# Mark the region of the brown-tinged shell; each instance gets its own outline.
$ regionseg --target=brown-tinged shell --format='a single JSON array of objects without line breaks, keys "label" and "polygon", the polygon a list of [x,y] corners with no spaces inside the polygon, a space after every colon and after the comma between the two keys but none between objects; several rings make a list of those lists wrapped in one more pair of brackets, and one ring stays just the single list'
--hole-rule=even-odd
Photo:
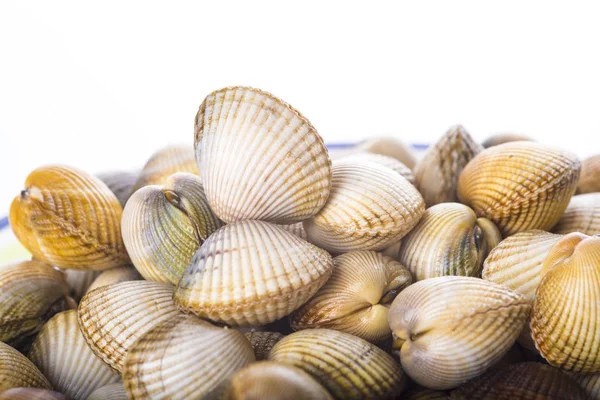
[{"label": "brown-tinged shell", "polygon": [[357,153],[351,154],[342,159],[355,160],[372,161],[389,168],[393,170],[408,180],[411,184],[415,185],[415,178],[414,174],[410,168],[409,168],[399,160],[395,158],[379,154],[366,152]]},{"label": "brown-tinged shell", "polygon": [[500,145],[506,143],[520,141],[532,141],[532,139],[525,135],[513,133],[497,133],[499,134],[494,134],[487,138],[482,144],[484,148],[488,148],[494,146]]},{"label": "brown-tinged shell", "polygon": [[36,388],[11,388],[13,389],[6,390],[0,393],[0,400],[68,400],[63,394],[49,390]]},{"label": "brown-tinged shell", "polygon": [[66,281],[69,288],[69,296],[73,298],[78,303],[88,290],[90,286],[94,281],[103,271],[85,270],[79,270],[67,269],[63,271],[66,278]]},{"label": "brown-tinged shell", "polygon": [[246,337],[250,342],[253,348],[256,360],[266,360],[270,351],[275,344],[285,337],[284,335],[278,332],[260,331],[253,331],[244,333]]},{"label": "brown-tinged shell", "polygon": [[560,234],[566,234],[574,232],[579,232],[590,235],[600,234],[600,193],[590,193],[573,196],[566,210],[561,218],[553,229],[553,232]]},{"label": "brown-tinged shell", "polygon": [[581,194],[597,192],[600,192],[600,155],[596,155],[586,159],[582,161],[581,173],[577,187],[577,193]]},{"label": "brown-tinged shell", "polygon": [[403,395],[399,399],[406,400],[448,400],[450,397],[450,392],[446,391],[441,391],[429,389],[421,387],[418,387],[401,394]]},{"label": "brown-tinged shell", "polygon": [[401,141],[392,137],[379,137],[364,142],[356,146],[354,150],[358,152],[366,152],[383,155],[397,159],[412,170],[416,164],[416,159],[411,149]]},{"label": "brown-tinged shell", "polygon": [[88,396],[86,400],[128,400],[128,397],[122,382],[110,384],[97,389],[92,393]]},{"label": "brown-tinged shell", "polygon": [[119,201],[122,207],[124,207],[129,198],[133,193],[133,188],[139,176],[139,172],[122,171],[109,172],[98,174],[97,177],[106,184],[109,189],[113,192]]},{"label": "brown-tinged shell", "polygon": [[152,155],[140,173],[131,193],[132,194],[141,188],[148,185],[163,185],[169,177],[175,173],[182,172],[186,172],[196,175],[200,175],[193,148],[187,145],[170,145],[159,150]]},{"label": "brown-tinged shell", "polygon": [[600,374],[572,374],[572,373],[568,375],[577,382],[584,390],[587,395],[590,399],[596,400],[600,399]]},{"label": "brown-tinged shell", "polygon": [[127,266],[123,267],[120,267],[104,271],[99,275],[97,277],[88,288],[87,292],[90,292],[95,289],[101,287],[123,282],[131,281],[142,280],[142,277],[136,269],[132,266]]},{"label": "brown-tinged shell", "polygon": [[0,392],[13,388],[32,387],[47,389],[52,389],[52,386],[35,365],[22,354],[7,344],[0,342]]}]

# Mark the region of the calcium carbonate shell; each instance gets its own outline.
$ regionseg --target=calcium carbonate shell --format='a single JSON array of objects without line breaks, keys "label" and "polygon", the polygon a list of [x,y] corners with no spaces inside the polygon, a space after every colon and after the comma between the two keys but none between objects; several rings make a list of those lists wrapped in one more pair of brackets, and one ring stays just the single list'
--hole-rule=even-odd
[{"label": "calcium carbonate shell", "polygon": [[591,235],[600,234],[600,193],[590,193],[573,196],[568,206],[563,215],[557,224],[553,229],[553,233],[566,234],[574,232],[580,232],[587,235]]},{"label": "calcium carbonate shell", "polygon": [[279,341],[284,338],[284,335],[278,332],[260,331],[245,332],[245,337],[249,340],[253,348],[256,360],[258,361],[267,359],[269,353],[273,346]]},{"label": "calcium carbonate shell", "polygon": [[138,271],[132,266],[127,266],[125,267],[120,267],[104,271],[100,274],[97,277],[88,288],[87,292],[91,292],[93,290],[103,286],[106,286],[118,283],[130,281],[142,280],[142,278]]},{"label": "calcium carbonate shell", "polygon": [[367,152],[386,156],[394,158],[400,161],[410,169],[414,169],[416,163],[416,159],[410,147],[396,138],[392,137],[377,137],[363,142],[351,149],[351,151],[362,152]]},{"label": "calcium carbonate shell", "polygon": [[196,175],[200,174],[195,158],[195,155],[192,146],[184,145],[169,145],[155,152],[150,158],[140,173],[136,182],[132,190],[132,194],[141,188],[148,185],[163,185],[169,177],[175,173],[182,172],[186,172]]},{"label": "calcium carbonate shell", "polygon": [[52,389],[51,385],[48,381],[35,365],[22,354],[7,344],[0,342],[0,392],[14,388],[31,387],[47,389]]},{"label": "calcium carbonate shell", "polygon": [[68,400],[63,394],[53,391],[45,389],[33,388],[14,388],[0,392],[0,400]]},{"label": "calcium carbonate shell", "polygon": [[95,279],[102,273],[102,271],[86,270],[78,270],[68,269],[63,271],[69,288],[69,294],[75,301],[79,302]]},{"label": "calcium carbonate shell", "polygon": [[582,161],[582,165],[580,178],[577,187],[577,193],[581,194],[597,192],[600,192],[600,155],[595,155]]},{"label": "calcium carbonate shell", "polygon": [[584,390],[587,395],[590,399],[596,400],[600,399],[600,374],[570,374],[571,378],[573,378]]},{"label": "calcium carbonate shell", "polygon": [[408,180],[411,184],[415,185],[415,178],[414,174],[410,168],[409,168],[397,159],[392,157],[374,153],[364,152],[355,153],[345,156],[343,159],[355,160],[372,161],[389,168],[393,170]]},{"label": "calcium carbonate shell", "polygon": [[109,189],[113,192],[119,201],[122,207],[124,207],[130,197],[133,193],[133,188],[139,176],[139,172],[121,171],[117,171],[113,172],[109,172],[98,174],[97,177],[106,184]]},{"label": "calcium carbonate shell", "polygon": [[86,400],[128,400],[128,397],[122,382],[118,382],[113,384],[107,385],[97,389],[92,393],[88,396]]},{"label": "calcium carbonate shell", "polygon": [[499,134],[494,134],[487,138],[482,144],[485,149],[490,147],[499,145],[510,142],[523,141],[531,141],[531,139],[525,135],[513,133],[497,133]]}]

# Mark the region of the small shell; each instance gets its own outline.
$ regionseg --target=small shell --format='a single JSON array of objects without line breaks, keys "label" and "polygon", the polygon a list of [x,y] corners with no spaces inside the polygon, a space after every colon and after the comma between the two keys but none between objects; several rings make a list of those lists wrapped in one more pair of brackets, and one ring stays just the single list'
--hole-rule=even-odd
[{"label": "small shell", "polygon": [[122,382],[110,384],[97,389],[92,393],[88,396],[86,400],[128,400],[128,397]]},{"label": "small shell", "polygon": [[88,293],[97,288],[114,284],[124,282],[131,281],[142,280],[142,278],[138,271],[132,266],[127,266],[125,267],[120,267],[104,271],[95,279],[89,287],[87,291]]},{"label": "small shell", "polygon": [[457,184],[460,173],[470,160],[483,150],[482,146],[474,140],[468,132],[459,124],[450,128],[434,145],[430,147],[425,155],[416,165],[415,172],[416,186],[422,194],[427,207],[446,202],[457,202]]},{"label": "small shell", "polygon": [[84,399],[97,388],[120,380],[119,376],[90,350],[79,328],[76,310],[69,310],[56,315],[46,323],[34,342],[29,354],[29,359],[33,362],[56,389],[73,400]]},{"label": "small shell", "polygon": [[200,175],[192,146],[182,145],[172,145],[163,148],[154,153],[148,161],[140,173],[131,193],[132,194],[141,188],[148,185],[163,185],[169,177],[175,173],[184,172]]},{"label": "small shell", "polygon": [[268,93],[255,89],[243,87],[229,87],[210,93],[201,105],[196,117],[195,132],[195,142],[196,156],[209,203],[217,216],[227,223],[243,219],[257,219],[279,224],[289,224],[302,221],[316,214],[324,205],[329,195],[331,180],[330,162],[327,151],[322,139],[308,120],[288,104]]},{"label": "small shell", "polygon": [[379,154],[365,152],[348,155],[342,159],[355,160],[372,161],[389,168],[395,171],[408,180],[411,184],[415,185],[415,178],[414,174],[411,169],[395,158]]},{"label": "small shell", "polygon": [[299,368],[308,373],[327,389],[335,399],[368,399],[391,398],[402,391],[406,383],[406,378],[399,366],[392,357],[371,343],[347,333],[326,329],[307,329],[288,335],[274,346],[269,356],[269,360],[289,364]]},{"label": "small shell", "polygon": [[524,295],[532,301],[541,278],[542,265],[551,248],[562,236],[539,230],[530,230],[518,233],[505,239],[490,252],[484,263],[482,275],[483,279],[504,285]]},{"label": "small shell", "polygon": [[476,278],[468,277],[446,276],[424,280],[413,284],[399,294],[394,301],[389,313],[390,326],[395,337],[394,348],[400,351],[400,357],[403,369],[418,384],[432,389],[441,390],[451,389],[481,374],[501,359],[515,342],[530,311],[530,305],[525,297],[505,287]]},{"label": "small shell", "polygon": [[391,333],[387,319],[389,306],[397,294],[412,282],[411,274],[405,267],[391,258],[372,251],[349,252],[334,258],[333,274],[324,286],[303,306],[291,316],[292,327],[296,330],[312,328],[329,328],[349,333],[371,342],[378,342],[390,337]]},{"label": "small shell", "polygon": [[553,149],[534,142],[511,142],[484,150],[473,159],[464,169],[459,178],[458,195],[461,202],[472,207],[478,216],[487,218],[494,222],[505,237],[530,229],[549,230],[558,222],[574,193],[579,176],[580,162],[576,157],[569,153]]},{"label": "small shell", "polygon": [[169,177],[163,186],[152,185],[143,187],[132,195],[123,212],[122,225],[123,239],[128,252],[135,267],[146,280],[169,283],[176,285],[184,271],[203,241],[223,224],[212,212],[204,194],[203,187],[199,177],[188,173],[178,173]]},{"label": "small shell", "polygon": [[13,200],[10,211],[10,223],[15,235],[27,250],[38,260],[63,268],[91,270],[102,270],[128,264],[129,260],[121,236],[120,222],[122,213],[122,208],[117,198],[102,181],[81,171],[66,166],[47,166],[36,169],[27,177],[24,190]]},{"label": "small shell", "polygon": [[245,335],[250,342],[253,348],[255,356],[258,361],[267,359],[269,353],[273,346],[282,339],[284,338],[284,335],[278,332],[256,331],[251,332],[246,332]]},{"label": "small shell", "polygon": [[69,294],[75,301],[79,302],[88,290],[90,286],[94,281],[103,271],[96,271],[92,270],[88,271],[84,270],[78,270],[68,269],[63,271],[64,272],[69,289]]},{"label": "small shell", "polygon": [[35,366],[35,365],[22,354],[7,344],[0,342],[0,392],[13,388],[32,387],[47,389],[52,389],[52,386],[39,370]]},{"label": "small shell", "polygon": [[402,399],[405,400],[448,400],[450,397],[450,393],[446,391],[440,391],[419,387],[406,392],[402,394]]},{"label": "small shell", "polygon": [[241,221],[224,226],[208,238],[196,254],[181,279],[175,293],[175,299],[180,307],[193,312],[201,317],[237,326],[263,325],[281,318],[295,310],[310,298],[324,284],[331,274],[333,262],[329,254],[275,225],[259,221]]},{"label": "small shell", "polygon": [[167,284],[145,281],[130,281],[101,287],[86,294],[79,304],[78,315],[80,328],[86,341],[94,353],[118,372],[122,372],[125,355],[134,342],[145,333],[157,325],[179,314],[173,301],[173,287]]},{"label": "small shell", "polygon": [[65,396],[60,393],[44,389],[32,388],[13,388],[0,393],[0,400],[67,400]]},{"label": "small shell", "polygon": [[356,146],[355,150],[359,152],[366,152],[383,155],[397,159],[412,170],[416,164],[416,159],[408,146],[396,138],[388,137],[378,137],[362,143]]},{"label": "small shell", "polygon": [[133,192],[133,188],[139,176],[139,172],[118,171],[120,172],[110,172],[98,174],[97,177],[106,184],[109,189],[113,192],[119,201],[122,207],[124,207],[127,201]]},{"label": "small shell", "polygon": [[499,134],[494,134],[487,138],[482,144],[485,149],[490,147],[499,145],[510,142],[523,141],[533,141],[529,137],[521,134],[509,133],[497,133]]},{"label": "small shell", "polygon": [[403,177],[389,169],[371,161],[346,159],[334,162],[331,194],[328,201],[321,211],[312,219],[304,222],[309,241],[331,252],[338,253],[359,250],[381,250],[397,242],[415,226],[425,211],[424,200],[416,189]]},{"label": "small shell", "polygon": [[299,237],[304,240],[307,240],[307,235],[302,222],[292,224],[284,225],[279,225],[281,228]]},{"label": "small shell", "polygon": [[573,233],[563,237],[551,249],[542,268],[542,278],[535,295],[530,324],[533,338],[540,353],[551,365],[559,367],[564,370],[580,373],[600,373],[600,354],[597,350],[600,346],[600,236],[589,237],[580,233]]},{"label": "small shell", "polygon": [[600,155],[596,155],[586,159],[582,161],[582,165],[580,178],[577,187],[577,193],[581,194],[597,192],[600,192]]},{"label": "small shell", "polygon": [[201,399],[237,370],[255,361],[254,353],[250,344],[243,334],[236,330],[214,326],[193,316],[180,315],[157,326],[144,334],[131,348],[126,358],[123,373],[123,380],[130,399]]},{"label": "small shell", "polygon": [[477,218],[475,212],[468,207],[458,203],[442,203],[427,209],[418,224],[404,239],[397,259],[411,271],[416,281],[434,277],[450,275],[461,276],[479,276],[482,265],[489,252],[502,240],[501,234],[492,222],[484,218]]},{"label": "small shell", "polygon": [[565,234],[575,232],[580,232],[587,235],[591,235],[600,234],[600,193],[590,193],[573,196],[568,206],[558,224],[553,228],[553,232],[561,234]]},{"label": "small shell", "polygon": [[583,388],[587,395],[591,399],[596,400],[600,399],[600,374],[590,374],[586,375],[574,374],[570,374],[571,378],[572,378]]}]

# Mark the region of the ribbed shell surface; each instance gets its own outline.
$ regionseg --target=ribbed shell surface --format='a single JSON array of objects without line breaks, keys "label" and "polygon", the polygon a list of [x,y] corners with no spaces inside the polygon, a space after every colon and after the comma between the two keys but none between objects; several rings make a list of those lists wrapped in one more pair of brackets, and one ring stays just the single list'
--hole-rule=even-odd
[{"label": "ribbed shell surface", "polygon": [[586,193],[600,192],[600,155],[596,155],[583,160],[582,165],[580,178],[577,187],[577,193],[583,194]]},{"label": "ribbed shell surface", "polygon": [[103,271],[96,271],[92,270],[88,271],[84,270],[76,270],[68,269],[63,271],[69,288],[69,295],[78,302],[85,294],[90,286],[93,282]]},{"label": "ribbed shell surface", "polygon": [[121,171],[116,172],[109,172],[98,174],[97,177],[106,184],[106,185],[115,195],[119,201],[122,207],[124,207],[128,199],[133,193],[133,188],[139,176],[139,172]]},{"label": "ribbed shell surface", "polygon": [[0,392],[13,388],[28,387],[32,387],[48,389],[52,389],[51,385],[41,372],[37,369],[33,363],[22,354],[7,344],[0,342]]},{"label": "ribbed shell surface", "polygon": [[57,392],[52,391],[44,389],[32,388],[13,388],[0,393],[0,400],[67,400],[65,396]]},{"label": "ribbed shell surface", "polygon": [[478,216],[487,218],[494,222],[505,236],[532,229],[549,230],[558,222],[575,191],[580,171],[580,162],[574,155],[532,142],[511,142],[484,150],[473,159],[464,169],[460,176],[458,186],[458,196],[461,202],[472,207]]},{"label": "ribbed shell surface", "polygon": [[[557,224],[553,229],[553,233],[566,234],[574,232],[579,232],[590,235],[600,234],[600,193],[590,193],[573,196],[568,206],[563,215]],[[599,178],[600,180],[600,170],[599,173]]]},{"label": "ribbed shell surface", "polygon": [[260,331],[254,331],[252,332],[247,332],[244,334],[251,344],[253,348],[256,360],[258,361],[267,359],[270,351],[275,344],[279,341],[284,338],[284,335],[278,332]]},{"label": "ribbed shell surface", "polygon": [[94,354],[85,341],[79,328],[76,310],[69,310],[56,315],[46,323],[36,338],[29,353],[29,358],[40,370],[53,386],[57,390],[74,400],[80,399],[85,400],[95,389],[120,380],[120,376]]},{"label": "ribbed shell surface", "polygon": [[372,153],[366,152],[362,152],[349,155],[343,158],[346,159],[355,160],[372,161],[389,168],[393,170],[408,180],[411,184],[415,185],[415,178],[414,174],[411,169],[406,166],[402,162],[395,158],[379,154]]},{"label": "ribbed shell surface", "polygon": [[330,160],[322,139],[308,120],[288,104],[268,93],[247,87],[228,87],[209,94],[201,105],[196,117],[195,128],[195,142],[196,156],[210,206],[222,220],[228,222],[244,219],[255,219],[281,224],[288,224],[302,221],[316,214],[324,205],[329,194],[331,183]]},{"label": "ribbed shell surface", "polygon": [[409,146],[395,138],[391,137],[379,137],[364,142],[356,146],[353,150],[360,152],[366,152],[383,155],[397,159],[410,169],[414,169],[416,163],[416,159]]},{"label": "ribbed shell surface", "polygon": [[299,237],[304,240],[307,240],[307,235],[302,222],[292,224],[284,225],[279,225],[280,227],[289,232]]},{"label": "ribbed shell surface", "polygon": [[200,175],[196,161],[194,151],[191,146],[183,145],[172,145],[163,148],[154,153],[148,161],[140,173],[136,182],[133,188],[132,193],[145,186],[150,185],[161,185],[165,183],[169,176],[175,173],[182,172],[187,172],[196,175]]},{"label": "ribbed shell surface", "polygon": [[101,180],[71,167],[53,165],[39,168],[30,173],[25,182],[25,189],[13,200],[10,211],[10,223],[15,235],[27,250],[37,259],[62,268],[98,270],[111,268],[127,264],[129,260],[121,236],[120,222],[122,213],[122,208],[117,198]]},{"label": "ribbed shell surface", "polygon": [[80,302],[78,312],[79,326],[87,343],[95,354],[117,371],[121,373],[125,356],[134,342],[146,332],[155,326],[179,314],[173,300],[173,286],[168,284],[145,281],[130,281],[101,287],[90,292]]},{"label": "ribbed shell surface", "polygon": [[259,326],[279,319],[295,310],[310,298],[324,284],[331,274],[333,262],[328,253],[275,225],[264,222],[247,220],[226,225],[209,237],[196,254],[182,277],[175,292],[175,300],[181,308],[191,311],[204,318],[237,326]]},{"label": "ribbed shell surface", "polygon": [[88,288],[87,292],[90,292],[95,289],[100,287],[128,281],[142,280],[142,278],[138,271],[132,266],[127,266],[125,267],[120,267],[104,271],[99,275],[97,277]]},{"label": "ribbed shell surface", "polygon": [[597,400],[600,399],[600,374],[570,374],[571,378],[572,378],[582,387],[589,398],[593,400]]},{"label": "ribbed shell surface", "polygon": [[92,393],[88,396],[86,400],[128,400],[128,397],[122,382],[110,384],[97,389]]}]

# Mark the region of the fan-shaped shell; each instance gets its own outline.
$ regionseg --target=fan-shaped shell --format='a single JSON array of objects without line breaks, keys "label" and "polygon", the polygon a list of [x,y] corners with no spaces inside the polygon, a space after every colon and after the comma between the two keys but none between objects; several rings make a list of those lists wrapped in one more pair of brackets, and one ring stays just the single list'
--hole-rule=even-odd
[{"label": "fan-shaped shell", "polygon": [[0,400],[67,400],[65,396],[57,392],[52,391],[44,389],[32,388],[13,388],[0,393]]},{"label": "fan-shaped shell", "polygon": [[127,266],[125,267],[120,267],[104,271],[96,278],[88,288],[87,292],[90,292],[95,289],[101,287],[123,282],[131,281],[142,280],[142,278],[138,271],[132,266]]},{"label": "fan-shaped shell", "polygon": [[375,162],[381,165],[389,168],[393,170],[408,180],[411,184],[415,185],[415,178],[414,174],[410,168],[409,168],[397,159],[392,157],[374,153],[364,152],[350,154],[342,159],[355,160],[370,161]]},{"label": "fan-shaped shell", "polygon": [[577,187],[577,193],[583,194],[586,193],[600,192],[600,154],[588,158],[582,161],[581,173]]},{"label": "fan-shaped shell", "polygon": [[75,301],[79,302],[95,279],[103,272],[101,271],[89,270],[76,270],[68,269],[63,271],[66,279],[67,284],[69,288],[69,296],[73,298]]},{"label": "fan-shaped shell", "polygon": [[408,146],[398,139],[391,137],[378,137],[364,142],[352,149],[358,152],[367,152],[386,156],[394,158],[400,161],[410,169],[414,169],[416,163],[416,159],[409,146]]},{"label": "fan-shaped shell", "polygon": [[22,354],[7,344],[0,342],[0,392],[13,388],[32,387],[47,389],[52,389],[52,386],[39,370],[35,366],[35,365]]},{"label": "fan-shaped shell", "polygon": [[128,397],[122,382],[110,384],[97,389],[92,393],[88,396],[86,400],[128,400]]},{"label": "fan-shaped shell", "polygon": [[532,141],[529,137],[521,134],[509,133],[497,133],[499,134],[494,134],[487,138],[482,144],[485,149],[490,147],[499,145],[510,142],[523,141]]},{"label": "fan-shaped shell", "polygon": [[324,205],[329,194],[331,183],[330,161],[323,141],[309,121],[290,105],[270,94],[260,90],[244,87],[231,87],[215,91],[206,97],[197,114],[195,128],[195,142],[196,156],[209,203],[218,217],[227,222],[245,219],[255,219],[281,224],[288,224],[302,221],[316,214]]},{"label": "fan-shaped shell", "polygon": [[159,150],[152,155],[140,173],[131,193],[135,192],[141,188],[148,185],[163,185],[170,176],[179,172],[186,172],[196,175],[200,175],[193,148],[187,145],[170,145]]},{"label": "fan-shaped shell", "polygon": [[256,360],[263,360],[267,359],[269,353],[273,346],[279,341],[284,338],[284,335],[278,332],[260,331],[245,332],[245,337],[249,340],[253,348]]},{"label": "fan-shaped shell", "polygon": [[98,174],[97,177],[106,184],[107,187],[112,191],[119,201],[122,207],[124,207],[127,201],[133,192],[133,188],[139,176],[139,172],[121,171],[116,172],[109,172]]},{"label": "fan-shaped shell", "polygon": [[596,400],[600,399],[600,374],[584,374],[586,375],[578,374],[570,374],[571,378],[573,378],[584,390],[587,395],[590,399]]},{"label": "fan-shaped shell", "polygon": [[575,232],[579,232],[590,235],[600,234],[600,193],[590,193],[573,196],[568,206],[563,215],[557,224],[553,229],[554,233],[565,234]]}]

